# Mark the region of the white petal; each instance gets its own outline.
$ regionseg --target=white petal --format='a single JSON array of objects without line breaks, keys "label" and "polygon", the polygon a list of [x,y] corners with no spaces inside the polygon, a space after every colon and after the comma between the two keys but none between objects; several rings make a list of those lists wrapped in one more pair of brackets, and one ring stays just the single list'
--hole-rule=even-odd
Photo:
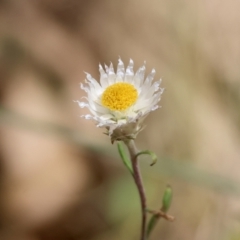
[{"label": "white petal", "polygon": [[145,65],[144,65],[138,69],[133,79],[134,86],[135,85],[141,87],[144,80],[145,70]]},{"label": "white petal", "polygon": [[108,69],[108,81],[109,85],[111,85],[115,83],[116,76],[114,71],[113,64],[111,63]]},{"label": "white petal", "polygon": [[112,119],[112,115],[110,114],[103,114],[105,115],[101,115],[101,119],[103,120],[107,120]]},{"label": "white petal", "polygon": [[117,77],[116,82],[120,82],[123,81],[125,73],[125,71],[124,64],[120,58],[119,58],[118,62],[119,60],[117,71]]},{"label": "white petal", "polygon": [[158,109],[159,107],[160,106],[156,105],[152,107],[151,110],[152,111],[154,111]]},{"label": "white petal", "polygon": [[93,116],[88,114],[86,115],[82,115],[81,117],[86,119],[87,120],[93,119]]},{"label": "white petal", "polygon": [[105,63],[104,67],[105,66],[106,73],[108,74],[109,73],[109,69],[107,65]]},{"label": "white petal", "polygon": [[151,73],[147,76],[146,81],[151,82],[152,82],[152,81],[154,78],[156,72],[155,69],[152,69]]},{"label": "white petal", "polygon": [[97,93],[101,92],[102,89],[98,82],[88,73],[86,73],[87,80],[85,81],[87,81],[89,85],[91,90],[93,90],[93,88],[96,92]]},{"label": "white petal", "polygon": [[80,86],[80,88],[86,92],[87,94],[89,91],[89,87],[84,85],[84,84],[81,83]]},{"label": "white petal", "polygon": [[133,79],[134,73],[133,68],[134,64],[132,59],[131,58],[128,66],[126,70],[125,79],[123,79],[127,82],[131,82],[130,83],[132,82],[132,77]]},{"label": "white petal", "polygon": [[150,74],[149,74],[144,82],[144,83],[142,87],[145,88],[149,88],[150,87],[155,74],[155,70],[153,69]]},{"label": "white petal", "polygon": [[85,102],[75,101],[73,102],[77,102],[80,108],[89,107],[89,104]]},{"label": "white petal", "polygon": [[159,90],[161,82],[162,81],[157,81],[153,83],[154,89],[155,92]]},{"label": "white petal", "polygon": [[107,109],[101,105],[97,103],[91,99],[89,99],[89,108],[91,112],[95,115],[100,115],[104,114],[108,112],[108,109]]},{"label": "white petal", "polygon": [[108,76],[101,65],[99,64],[100,79],[101,86],[104,88],[106,88],[108,85],[108,79],[107,81]]}]

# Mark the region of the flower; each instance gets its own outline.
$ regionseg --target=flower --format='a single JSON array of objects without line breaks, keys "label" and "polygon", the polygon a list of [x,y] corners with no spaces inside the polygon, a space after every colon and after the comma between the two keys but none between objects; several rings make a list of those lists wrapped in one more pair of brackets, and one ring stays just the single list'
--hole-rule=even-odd
[{"label": "flower", "polygon": [[142,128],[142,123],[145,117],[151,112],[159,108],[158,104],[164,89],[160,87],[161,79],[153,83],[153,79],[155,74],[154,68],[149,75],[144,80],[145,70],[145,64],[137,70],[137,71],[134,75],[133,66],[134,64],[131,58],[126,70],[121,59],[119,61],[116,74],[114,70],[112,62],[109,67],[105,65],[105,71],[101,65],[99,65],[100,77],[100,83],[93,78],[89,73],[86,73],[86,85],[81,84],[81,88],[87,93],[86,102],[77,101],[81,108],[87,107],[92,114],[82,115],[86,119],[94,119],[97,123],[97,127],[103,127],[107,130],[106,134],[110,136],[112,141],[119,140],[134,139]]}]

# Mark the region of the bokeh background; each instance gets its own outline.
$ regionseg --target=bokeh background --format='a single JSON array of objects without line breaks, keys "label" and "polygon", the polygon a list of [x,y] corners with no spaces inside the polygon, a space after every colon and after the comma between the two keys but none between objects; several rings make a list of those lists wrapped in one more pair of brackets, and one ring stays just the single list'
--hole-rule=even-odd
[{"label": "bokeh background", "polygon": [[0,0],[0,240],[73,240],[77,239],[106,240],[139,239],[140,207],[137,192],[131,177],[118,156],[115,145],[111,145],[108,137],[102,134],[103,130],[95,127],[93,122],[79,118],[88,111],[80,108],[72,100],[79,100],[84,94],[78,85],[85,80],[84,70],[98,79],[98,63],[113,63],[116,68],[119,55],[127,66],[131,57],[135,63],[135,71],[146,60],[148,73],[153,68],[157,70],[156,79],[163,78],[162,86],[165,90],[161,103],[162,108],[149,116],[146,121],[147,127],[138,135],[137,144],[140,149],[151,149],[159,155],[159,162],[153,167],[149,167],[149,158],[143,157],[141,164],[150,208],[157,209],[161,206],[161,200],[166,184],[170,184],[175,192],[169,213],[177,218],[172,224],[161,219],[150,239],[185,240],[240,240],[240,72],[240,18],[238,1],[196,0],[165,0],[159,1],[115,0],[90,1],[72,0]]}]

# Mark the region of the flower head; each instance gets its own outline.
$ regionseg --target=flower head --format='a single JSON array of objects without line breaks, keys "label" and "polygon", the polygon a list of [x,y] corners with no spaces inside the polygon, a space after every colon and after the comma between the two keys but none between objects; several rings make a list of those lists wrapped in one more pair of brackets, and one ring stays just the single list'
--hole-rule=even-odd
[{"label": "flower head", "polygon": [[142,123],[144,119],[150,112],[155,110],[159,107],[158,104],[164,89],[160,87],[161,80],[153,82],[155,72],[154,68],[149,75],[144,80],[145,70],[145,65],[139,68],[135,74],[133,70],[133,62],[131,59],[125,71],[124,63],[119,58],[119,61],[116,74],[111,63],[109,67],[105,65],[105,71],[101,65],[99,65],[100,77],[100,83],[93,78],[90,74],[86,73],[86,81],[87,85],[85,86],[81,83],[81,88],[87,93],[86,102],[77,101],[81,108],[87,107],[92,114],[82,115],[86,119],[94,119],[97,123],[97,127],[103,127],[107,130],[106,134],[110,136],[112,141],[119,140],[123,140],[135,138],[137,134],[142,128]]}]

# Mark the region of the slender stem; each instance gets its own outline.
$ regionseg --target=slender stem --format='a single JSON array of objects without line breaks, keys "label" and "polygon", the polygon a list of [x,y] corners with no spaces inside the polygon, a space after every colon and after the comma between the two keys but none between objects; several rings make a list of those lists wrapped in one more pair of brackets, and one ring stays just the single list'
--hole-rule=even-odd
[{"label": "slender stem", "polygon": [[138,151],[133,140],[128,140],[130,141],[126,141],[125,143],[128,148],[130,155],[132,163],[133,171],[133,175],[139,194],[141,203],[142,221],[141,232],[141,236],[140,240],[146,240],[146,225],[147,215],[146,210],[147,206],[146,199],[145,190],[144,188],[142,179],[138,162],[138,158],[136,156],[138,152]]}]

